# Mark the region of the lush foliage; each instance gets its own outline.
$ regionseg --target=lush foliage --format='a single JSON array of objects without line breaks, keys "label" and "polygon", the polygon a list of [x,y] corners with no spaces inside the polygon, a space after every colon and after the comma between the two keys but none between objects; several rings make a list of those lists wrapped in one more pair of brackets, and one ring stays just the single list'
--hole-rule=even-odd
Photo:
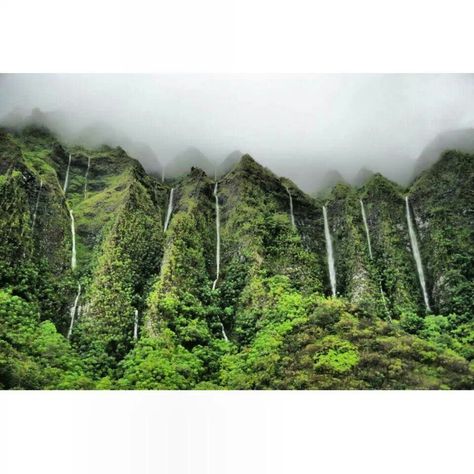
[{"label": "lush foliage", "polygon": [[[317,200],[306,195],[290,181],[276,176],[246,155],[219,180],[218,191],[221,246],[220,271],[217,280],[215,182],[195,167],[189,175],[166,185],[146,174],[140,164],[121,149],[105,147],[95,150],[64,146],[45,129],[30,128],[19,132],[0,131],[0,389],[466,389],[474,387],[473,255],[472,190],[474,186],[472,156],[449,152],[406,191],[379,175],[372,175],[360,189],[339,183]],[[409,194],[427,280],[432,313],[425,309],[407,229],[404,195]],[[327,208],[337,275],[337,297],[330,296],[322,206]],[[174,190],[171,220],[166,232],[162,229],[172,186]],[[360,199],[364,204],[372,252],[362,217]],[[73,235],[77,254],[77,267],[72,266]],[[76,220],[72,234],[71,210]]]}]

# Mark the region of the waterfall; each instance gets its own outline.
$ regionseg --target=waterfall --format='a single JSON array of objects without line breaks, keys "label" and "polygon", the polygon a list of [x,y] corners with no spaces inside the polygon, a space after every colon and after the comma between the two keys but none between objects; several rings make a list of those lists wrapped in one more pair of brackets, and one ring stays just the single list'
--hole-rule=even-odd
[{"label": "waterfall", "polygon": [[360,198],[360,203],[363,221],[367,239],[368,248],[370,259],[373,259],[369,230],[366,217],[364,205],[363,201]]},{"label": "waterfall", "polygon": [[222,335],[224,340],[228,342],[228,338],[226,334],[225,329],[223,324],[220,320],[220,317],[219,320],[221,328]]},{"label": "waterfall", "polygon": [[[220,269],[220,215],[218,193],[218,184],[216,180],[213,194],[215,198],[216,214],[216,278],[213,283],[212,288],[213,292],[216,288],[216,286],[219,279]],[[228,341],[228,338],[226,334],[224,326],[219,316],[219,321],[221,328],[222,335],[225,341]]]},{"label": "waterfall", "polygon": [[71,154],[69,154],[69,159],[67,168],[66,173],[63,189],[63,192],[66,193],[68,185],[69,177],[69,173],[71,162]]},{"label": "waterfall", "polygon": [[173,207],[173,200],[174,192],[174,188],[171,188],[170,193],[168,207],[167,213],[164,226],[164,233],[167,230],[171,216]]},{"label": "waterfall", "polygon": [[291,221],[293,228],[295,227],[295,220],[293,210],[293,203],[292,196],[288,187],[285,186],[287,192],[289,196],[290,213]]},{"label": "waterfall", "polygon": [[44,181],[40,180],[40,186],[37,197],[35,205],[34,214],[33,213],[32,230],[31,228],[32,232],[35,226],[35,225],[37,214],[39,203],[43,182]]},{"label": "waterfall", "polygon": [[406,215],[410,239],[413,254],[416,264],[419,279],[423,294],[424,301],[426,309],[431,313],[431,309],[429,305],[428,293],[427,293],[425,277],[422,262],[415,230],[413,225],[408,196],[405,197],[406,209]]},{"label": "waterfall", "polygon": [[333,296],[336,296],[336,276],[334,260],[333,249],[330,231],[327,216],[327,211],[325,206],[323,206],[324,224],[324,228],[326,244],[328,265],[329,274],[332,293]]},{"label": "waterfall", "polygon": [[215,290],[219,278],[220,268],[220,215],[219,210],[218,189],[218,185],[216,181],[214,189],[214,193],[216,209],[216,278],[213,283],[212,290]]},{"label": "waterfall", "polygon": [[88,163],[85,175],[84,193],[84,199],[86,199],[87,195],[87,182],[90,166],[90,161],[91,159],[89,155],[88,157]]},{"label": "waterfall", "polygon": [[75,319],[76,311],[81,292],[81,285],[79,282],[78,287],[78,291],[75,298],[73,306],[70,309],[70,325],[67,336],[68,340],[71,336]]},{"label": "waterfall", "polygon": [[73,211],[71,210],[68,212],[70,213],[71,225],[72,244],[72,248],[71,267],[73,271],[76,267],[76,246],[75,229],[75,225]]},{"label": "waterfall", "polygon": [[138,324],[139,320],[138,315],[139,317],[138,309],[135,309],[134,314],[134,331],[133,336],[134,340],[137,340],[138,338]]},{"label": "waterfall", "polygon": [[161,180],[162,178],[162,183],[164,183],[165,179],[165,170],[163,165],[162,169],[162,173]]}]

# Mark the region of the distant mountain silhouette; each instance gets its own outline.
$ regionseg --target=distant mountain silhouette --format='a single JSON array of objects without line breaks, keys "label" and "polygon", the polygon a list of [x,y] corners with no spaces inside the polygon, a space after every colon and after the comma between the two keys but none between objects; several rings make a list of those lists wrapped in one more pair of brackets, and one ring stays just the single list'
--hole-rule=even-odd
[{"label": "distant mountain silhouette", "polygon": [[414,173],[416,177],[421,172],[428,168],[439,159],[444,152],[448,150],[455,150],[467,153],[474,153],[474,129],[472,128],[447,131],[439,134],[438,134],[434,140],[426,146],[416,162]]}]

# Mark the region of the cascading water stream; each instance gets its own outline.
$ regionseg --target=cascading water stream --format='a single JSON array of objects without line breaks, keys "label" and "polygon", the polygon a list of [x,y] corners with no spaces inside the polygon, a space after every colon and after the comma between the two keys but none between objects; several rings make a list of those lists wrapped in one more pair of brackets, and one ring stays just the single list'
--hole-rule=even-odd
[{"label": "cascading water stream", "polygon": [[408,196],[405,197],[406,209],[406,215],[410,239],[412,250],[417,269],[419,279],[423,294],[424,301],[427,311],[431,312],[426,285],[425,276],[420,253],[417,239],[412,219]]},{"label": "cascading water stream", "polygon": [[360,203],[363,221],[367,239],[368,248],[370,259],[374,258],[373,257],[372,254],[372,250],[370,237],[368,225],[365,212],[364,204],[362,200],[360,200]]},{"label": "cascading water stream", "polygon": [[138,309],[135,309],[134,312],[134,331],[133,336],[134,340],[137,340],[138,338],[138,330],[139,314]]},{"label": "cascading water stream", "polygon": [[68,331],[67,338],[70,339],[72,332],[75,320],[76,312],[77,306],[78,308],[78,303],[81,293],[81,285],[79,282],[78,287],[78,291],[75,298],[73,305],[70,310],[70,318],[71,316],[70,322],[70,326]]},{"label": "cascading water stream", "polygon": [[90,166],[90,163],[91,159],[89,155],[88,157],[88,163],[85,175],[84,193],[84,199],[88,198],[87,197],[87,183]]},{"label": "cascading water stream", "polygon": [[72,246],[71,267],[73,271],[76,267],[76,243],[75,228],[75,224],[73,212],[72,210],[69,210],[71,222],[71,226]]},{"label": "cascading water stream", "polygon": [[224,340],[228,342],[228,338],[226,334],[224,326],[220,320],[219,321],[221,328],[222,335]]},{"label": "cascading water stream", "polygon": [[65,179],[63,187],[63,192],[66,193],[68,185],[69,179],[69,173],[71,162],[72,157],[70,153],[69,155],[69,159],[67,168],[66,173]]},{"label": "cascading water stream", "polygon": [[171,188],[170,193],[168,207],[167,213],[164,225],[164,231],[165,233],[167,229],[169,224],[173,208],[173,202],[174,192],[174,188]]},{"label": "cascading water stream", "polygon": [[[213,194],[215,198],[216,214],[216,278],[213,283],[212,288],[213,292],[215,290],[217,283],[219,279],[220,271],[220,214],[218,194],[218,184],[216,180]],[[222,335],[225,341],[228,341],[224,326],[222,322],[219,317],[219,321],[221,328]]]},{"label": "cascading water stream", "polygon": [[216,210],[216,278],[213,283],[212,290],[215,290],[219,278],[220,270],[220,215],[218,195],[218,185],[216,181],[214,189],[214,193]]},{"label": "cascading water stream", "polygon": [[294,214],[293,209],[293,203],[292,196],[288,187],[285,186],[287,192],[289,196],[290,213],[291,221],[293,227],[296,227],[295,222]]},{"label": "cascading water stream", "polygon": [[37,214],[40,198],[41,193],[43,185],[43,181],[41,179],[40,182],[40,186],[37,197],[36,201],[35,206],[33,217],[32,226],[32,231],[34,230]]},{"label": "cascading water stream", "polygon": [[328,267],[329,274],[332,293],[333,296],[336,296],[336,275],[334,259],[332,241],[328,221],[327,215],[327,211],[325,206],[323,206],[324,226],[327,253]]}]

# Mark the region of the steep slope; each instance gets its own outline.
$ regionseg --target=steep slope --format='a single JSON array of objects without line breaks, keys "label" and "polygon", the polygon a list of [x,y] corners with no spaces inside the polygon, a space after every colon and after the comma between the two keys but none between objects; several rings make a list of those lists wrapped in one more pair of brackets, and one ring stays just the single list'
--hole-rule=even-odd
[{"label": "steep slope", "polygon": [[85,306],[75,332],[74,337],[80,347],[80,351],[87,357],[97,373],[104,373],[124,357],[132,347],[136,312],[142,314],[151,280],[159,271],[162,254],[162,220],[163,214],[159,205],[155,200],[154,189],[148,186],[147,180],[140,169],[135,168],[129,172],[129,181],[123,193],[123,200],[115,210],[114,219],[97,252],[98,257],[94,262],[90,278],[85,279],[83,285],[87,285],[83,302]]},{"label": "steep slope", "polygon": [[[219,195],[221,201],[222,229],[222,265],[221,280],[218,286],[221,298],[221,306],[226,315],[226,325],[230,327],[235,326],[235,331],[238,338],[249,339],[260,317],[258,306],[259,290],[265,278],[278,274],[287,275],[295,287],[305,292],[322,291],[322,263],[314,251],[320,244],[316,231],[320,226],[320,213],[315,212],[312,202],[286,180],[286,185],[270,172],[259,165],[249,155],[244,155],[238,166],[221,181]],[[291,225],[289,193],[293,192],[293,207],[296,226]],[[304,212],[305,218],[299,218]]]},{"label": "steep slope", "polygon": [[149,297],[149,305],[147,315],[147,332],[151,335],[156,335],[165,326],[171,327],[183,341],[191,338],[192,324],[203,324],[204,331],[208,331],[208,322],[212,327],[212,321],[206,321],[205,308],[210,302],[210,291],[215,270],[215,221],[212,194],[212,183],[203,171],[193,167],[191,174],[176,184],[174,191],[174,202],[170,223],[165,236],[163,260],[160,273]]},{"label": "steep slope", "polygon": [[329,224],[334,248],[337,289],[337,294],[344,295],[352,302],[364,306],[373,314],[383,316],[384,312],[383,297],[380,291],[379,277],[369,253],[366,234],[362,217],[361,207],[357,193],[354,189],[347,185],[339,184],[332,191],[326,204]]},{"label": "steep slope", "polygon": [[41,314],[44,319],[52,319],[62,330],[68,325],[63,315],[67,312],[67,295],[71,289],[70,259],[71,251],[71,236],[68,209],[58,180],[56,163],[66,156],[65,151],[51,135],[44,130],[38,129],[27,129],[21,137],[2,131],[0,135],[1,158],[0,173],[1,192],[0,231],[2,244],[0,248],[0,274],[1,286],[14,288],[15,294],[31,300],[41,299]]},{"label": "steep slope", "polygon": [[[30,126],[21,132],[0,131],[0,388],[246,389],[428,389],[473,387],[473,290],[473,156],[455,152],[448,153],[405,190],[378,174],[371,176],[360,189],[341,182],[326,192],[323,199],[312,199],[287,178],[279,178],[245,154],[223,177],[216,178],[195,167],[185,176],[164,184],[146,173],[140,163],[120,148],[89,150],[79,146],[64,147],[48,130]],[[332,295],[325,234],[329,234],[335,261],[336,295]],[[431,312],[425,306],[417,262],[423,266]],[[420,260],[413,255],[419,246]],[[407,223],[407,202],[411,220]]]},{"label": "steep slope", "polygon": [[[16,135],[3,133],[1,143],[9,159],[2,160],[2,184],[8,215],[1,219],[1,225],[5,225],[3,235],[16,237],[10,244],[0,246],[5,255],[2,259],[3,285],[12,286],[16,294],[39,300],[42,318],[51,319],[65,336],[70,334],[84,357],[94,359],[92,365],[99,364],[95,359],[104,360],[101,367],[112,365],[130,350],[133,331],[134,310],[144,308],[145,288],[151,275],[158,273],[162,247],[161,210],[168,191],[155,180],[147,176],[138,162],[128,157],[123,150],[104,147],[96,152],[75,146],[66,151],[46,129],[28,128]],[[12,233],[12,225],[19,227]],[[18,263],[18,256],[26,261]]]},{"label": "steep slope", "polygon": [[373,260],[380,276],[382,289],[387,296],[387,302],[392,316],[398,317],[403,313],[409,311],[424,313],[424,308],[422,294],[418,279],[410,242],[405,210],[405,203],[402,189],[377,173],[361,190],[360,196],[364,203],[372,245]]},{"label": "steep slope", "polygon": [[70,331],[74,342],[82,355],[96,374],[104,374],[121,360],[132,347],[136,311],[143,312],[150,279],[158,272],[162,254],[162,229],[163,211],[167,190],[156,180],[146,175],[142,167],[136,160],[132,159],[120,148],[103,147],[97,151],[86,150],[80,147],[71,148],[71,156],[66,193],[69,205],[75,216],[77,257],[76,275],[78,283],[78,307],[71,309]]},{"label": "steep slope", "polygon": [[474,200],[474,156],[453,151],[445,153],[442,158],[416,180],[410,190],[410,199],[414,212],[420,241],[422,258],[425,264],[428,281],[429,292],[436,311],[442,314],[457,313],[464,321],[471,320],[474,313],[474,251],[473,247],[474,237],[474,217],[472,207]]}]

